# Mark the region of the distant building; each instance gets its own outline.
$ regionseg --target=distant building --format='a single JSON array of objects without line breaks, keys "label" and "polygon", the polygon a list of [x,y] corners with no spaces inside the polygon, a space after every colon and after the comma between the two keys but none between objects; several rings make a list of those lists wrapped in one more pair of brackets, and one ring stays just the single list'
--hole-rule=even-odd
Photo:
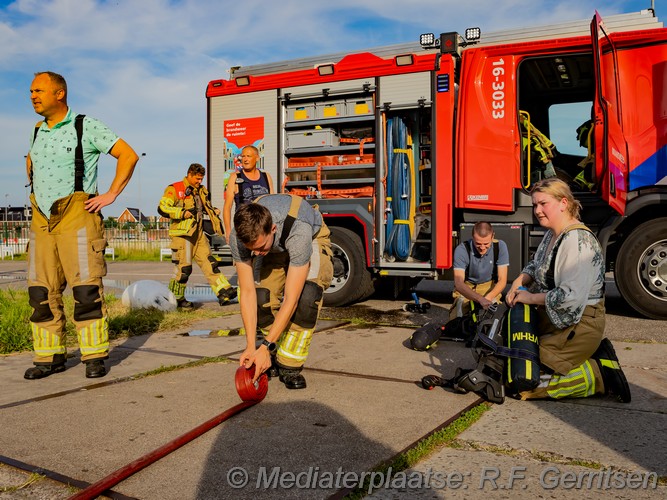
[{"label": "distant building", "polygon": [[139,209],[135,208],[128,208],[130,207],[124,209],[124,210],[118,218],[117,221],[120,223],[150,223],[149,218],[144,215]]},{"label": "distant building", "polygon": [[16,222],[25,221],[31,221],[32,211],[31,207],[14,207],[8,206],[6,207],[0,207],[0,221]]}]

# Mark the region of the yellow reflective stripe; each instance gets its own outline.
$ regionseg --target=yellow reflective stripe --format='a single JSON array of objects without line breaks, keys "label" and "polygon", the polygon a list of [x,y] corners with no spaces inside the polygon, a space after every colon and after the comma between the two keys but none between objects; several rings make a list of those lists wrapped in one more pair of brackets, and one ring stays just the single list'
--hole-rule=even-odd
[{"label": "yellow reflective stripe", "polygon": [[296,352],[303,353],[304,357],[307,356],[312,337],[312,331],[304,331],[298,338],[298,342],[296,348]]},{"label": "yellow reflective stripe", "polygon": [[34,323],[31,323],[34,350],[37,355],[48,356],[56,354],[64,354],[66,351],[65,346],[61,344],[61,337],[50,332],[47,329],[40,327]]},{"label": "yellow reflective stripe", "polygon": [[402,224],[406,225],[410,224],[410,221],[406,220],[398,220],[398,219],[393,221],[394,224]]},{"label": "yellow reflective stripe", "polygon": [[280,349],[285,353],[291,353],[295,352],[295,345],[297,340],[295,332],[285,332],[283,339],[280,343]]},{"label": "yellow reflective stripe", "polygon": [[302,362],[307,358],[312,337],[312,330],[307,330],[303,331],[291,331],[283,333],[279,341],[279,347],[276,355]]},{"label": "yellow reflective stripe", "polygon": [[556,399],[570,397],[587,397],[593,395],[595,391],[595,379],[592,372],[589,361],[587,361],[579,367],[570,371],[569,373],[563,376],[553,376],[549,385],[552,389],[547,388],[547,394],[552,398]]},{"label": "yellow reflective stripe", "polygon": [[217,279],[215,283],[212,287],[213,292],[217,295],[222,289],[227,288],[231,286],[228,280],[222,275],[220,275]]},{"label": "yellow reflective stripe", "polygon": [[524,322],[526,323],[530,323],[530,309],[528,305],[526,304],[524,304]]},{"label": "yellow reflective stripe", "polygon": [[108,322],[106,318],[101,318],[78,330],[78,334],[80,351],[82,355],[87,355],[101,353],[108,351],[109,346],[108,329]]},{"label": "yellow reflective stripe", "polygon": [[283,357],[285,358],[289,358],[296,361],[304,362],[307,358],[307,353],[305,354],[294,354],[281,348],[279,348],[277,352],[277,356]]},{"label": "yellow reflective stripe", "polygon": [[184,219],[177,222],[173,220],[169,232],[169,236],[180,236],[185,235],[189,232],[191,228],[197,221],[193,218]]},{"label": "yellow reflective stripe", "polygon": [[563,388],[553,389],[547,389],[547,392],[550,397],[556,399],[566,398],[585,397],[586,391],[586,387],[585,382],[581,382],[583,383],[572,386]]},{"label": "yellow reflective stripe", "polygon": [[177,282],[174,278],[169,282],[168,288],[174,295],[177,299],[182,298],[183,298],[185,289],[186,289],[187,284]]},{"label": "yellow reflective stripe", "polygon": [[599,361],[602,366],[618,370],[620,370],[620,366],[618,362],[616,361],[604,359],[600,359]]},{"label": "yellow reflective stripe", "polygon": [[170,218],[177,219],[181,219],[183,208],[174,205],[174,199],[167,197],[162,197],[159,202],[160,208],[165,213],[169,214]]}]

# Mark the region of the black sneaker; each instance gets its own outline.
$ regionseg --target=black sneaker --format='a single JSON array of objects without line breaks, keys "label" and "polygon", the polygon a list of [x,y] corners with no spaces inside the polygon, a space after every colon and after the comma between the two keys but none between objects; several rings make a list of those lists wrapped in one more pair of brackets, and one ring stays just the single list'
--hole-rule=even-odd
[{"label": "black sneaker", "polygon": [[285,384],[286,388],[291,389],[306,389],[306,383],[305,379],[301,373],[301,368],[284,368],[280,367],[278,371],[279,371],[279,380]]},{"label": "black sneaker", "polygon": [[631,400],[630,388],[626,378],[620,366],[616,353],[609,339],[604,338],[597,350],[591,357],[596,360],[600,369],[602,375],[605,388],[607,394],[613,394],[621,403],[629,403]]},{"label": "black sneaker", "polygon": [[180,298],[182,299],[177,299],[177,308],[180,309],[192,309],[194,308],[194,304],[190,301],[184,298]]},{"label": "black sneaker", "polygon": [[218,301],[221,306],[225,305],[229,303],[237,297],[237,289],[234,287],[227,287],[229,288],[224,288],[219,291],[218,296]]},{"label": "black sneaker", "polygon": [[24,379],[32,380],[44,378],[52,374],[62,372],[66,370],[65,363],[63,362],[61,363],[45,365],[36,365],[32,367],[28,368],[24,374]]},{"label": "black sneaker", "polygon": [[84,362],[86,366],[85,374],[86,378],[97,378],[105,376],[107,374],[103,359],[95,359],[88,361]]}]

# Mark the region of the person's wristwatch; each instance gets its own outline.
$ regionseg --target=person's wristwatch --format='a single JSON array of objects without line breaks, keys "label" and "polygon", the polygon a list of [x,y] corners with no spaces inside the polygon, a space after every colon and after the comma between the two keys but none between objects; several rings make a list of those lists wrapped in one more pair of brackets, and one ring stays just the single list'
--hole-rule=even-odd
[{"label": "person's wristwatch", "polygon": [[266,339],[262,339],[264,340],[260,344],[266,346],[268,351],[270,354],[274,354],[277,350],[277,346],[275,342],[271,342]]}]

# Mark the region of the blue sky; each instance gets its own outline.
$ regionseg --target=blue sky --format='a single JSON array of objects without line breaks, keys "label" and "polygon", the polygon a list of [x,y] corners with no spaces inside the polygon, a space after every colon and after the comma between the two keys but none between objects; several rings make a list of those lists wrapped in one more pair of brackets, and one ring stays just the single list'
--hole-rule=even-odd
[{"label": "blue sky", "polygon": [[[206,85],[212,79],[227,78],[230,66],[246,65],[416,41],[422,32],[462,31],[474,25],[488,31],[592,18],[595,8],[604,16],[650,8],[651,0],[474,0],[466,2],[449,0],[232,0],[20,0],[12,1],[0,0],[0,160],[3,181],[0,188],[0,205],[23,206],[27,201],[24,161],[33,125],[41,118],[35,114],[29,100],[29,88],[35,71],[51,70],[62,74],[68,82],[71,109],[101,119],[143,156],[126,191],[103,213],[116,216],[127,206],[140,208],[148,215],[156,214],[156,206],[166,185],[181,179],[190,162],[206,162]],[[107,190],[116,164],[108,156],[100,161],[100,191]],[[658,17],[664,16],[662,0],[655,1]]]}]

